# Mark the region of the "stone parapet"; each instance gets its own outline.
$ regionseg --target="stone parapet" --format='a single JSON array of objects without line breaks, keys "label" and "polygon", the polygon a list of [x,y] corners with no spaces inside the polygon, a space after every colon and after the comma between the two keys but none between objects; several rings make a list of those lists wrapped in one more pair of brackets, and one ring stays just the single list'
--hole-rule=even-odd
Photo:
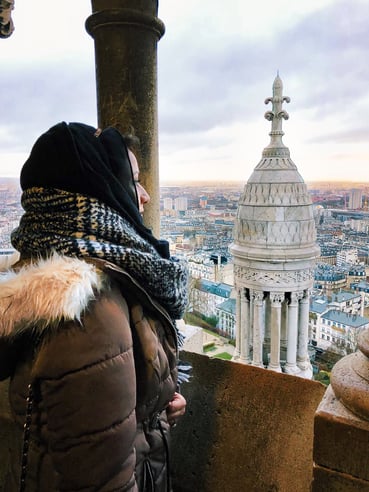
[{"label": "stone parapet", "polygon": [[187,414],[173,431],[172,456],[173,485],[176,492],[264,492],[273,490],[283,492],[309,492],[312,478],[313,423],[315,411],[324,393],[324,386],[319,383],[305,379],[234,362],[225,361],[187,352],[181,354],[181,359],[189,361],[193,366],[193,376],[191,382],[183,385],[182,391],[188,402]]},{"label": "stone parapet", "polygon": [[343,405],[334,394],[332,387],[329,387],[316,413],[314,429],[314,471],[313,492],[320,492],[325,491],[334,492],[369,491],[369,423],[354,414]]},{"label": "stone parapet", "polygon": [[318,409],[315,419],[314,442],[314,473],[313,492],[320,492],[325,489],[334,492],[369,491],[369,331],[365,331],[359,337],[357,352],[341,359],[333,368],[331,379],[331,385],[327,390],[325,396]]}]

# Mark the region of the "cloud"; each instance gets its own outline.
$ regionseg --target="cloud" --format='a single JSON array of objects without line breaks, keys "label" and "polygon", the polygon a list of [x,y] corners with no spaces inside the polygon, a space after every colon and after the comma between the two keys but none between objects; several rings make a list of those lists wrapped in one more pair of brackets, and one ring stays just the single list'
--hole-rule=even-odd
[{"label": "cloud", "polygon": [[2,101],[2,115],[7,115],[2,117],[0,128],[0,147],[3,151],[12,149],[17,152],[27,150],[38,135],[60,120],[75,121],[89,119],[91,124],[95,124],[96,118],[96,100],[93,68],[83,64],[69,63],[67,67],[55,61],[46,65],[24,64],[11,67],[4,71],[0,80],[0,93],[3,94]]},{"label": "cloud", "polygon": [[307,142],[316,143],[325,143],[323,144],[332,143],[330,144],[339,143],[361,143],[364,141],[368,141],[369,137],[369,132],[368,127],[354,128],[334,133],[327,133],[320,135],[308,140]]},{"label": "cloud", "polygon": [[[269,124],[263,118],[264,112],[272,106],[264,106],[264,99],[272,95],[272,84],[278,68],[284,84],[284,93],[291,97],[291,104],[284,106],[292,118],[283,126],[292,155],[297,156],[296,163],[311,173],[319,159],[313,152],[322,152],[322,158],[335,164],[332,145],[341,144],[340,151],[350,165],[350,154],[355,162],[353,150],[349,146],[366,143],[369,127],[366,108],[369,102],[369,46],[367,42],[367,27],[369,19],[369,2],[365,0],[337,0],[281,1],[259,0],[250,11],[244,0],[233,0],[231,9],[221,0],[174,2],[170,0],[160,0],[159,16],[166,24],[166,33],[158,44],[159,126],[161,165],[164,158],[174,177],[179,177],[179,171],[191,165],[194,173],[201,158],[201,167],[205,173],[206,162],[212,163],[212,174],[216,167],[239,172],[243,178],[257,163],[263,149],[268,143]],[[79,121],[95,124],[96,114],[95,75],[92,40],[84,31],[84,22],[91,10],[88,4],[67,0],[57,12],[49,0],[41,0],[39,10],[41,30],[31,29],[29,20],[35,9],[28,4],[16,6],[14,16],[16,31],[9,39],[0,42],[6,49],[0,52],[1,74],[2,113],[0,125],[1,166],[6,153],[9,163],[11,154],[28,152],[36,138],[50,126],[60,120]],[[324,166],[317,165],[317,175]]]},{"label": "cloud", "polygon": [[[357,109],[356,100],[368,96],[369,65],[359,61],[369,59],[369,46],[367,42],[367,24],[369,17],[369,4],[365,2],[348,2],[339,1],[311,14],[272,36],[255,40],[234,33],[232,38],[221,38],[219,43],[208,43],[205,35],[190,35],[199,32],[194,25],[188,26],[188,31],[163,48],[159,43],[159,109],[161,130],[166,133],[177,134],[193,131],[206,131],[218,125],[254,119],[263,113],[263,98],[271,95],[272,82],[278,68],[284,82],[286,94],[291,96],[294,111],[312,109],[311,117],[323,119],[336,113],[339,119],[353,119],[352,115]],[[348,105],[351,105],[351,115],[347,117]]]}]

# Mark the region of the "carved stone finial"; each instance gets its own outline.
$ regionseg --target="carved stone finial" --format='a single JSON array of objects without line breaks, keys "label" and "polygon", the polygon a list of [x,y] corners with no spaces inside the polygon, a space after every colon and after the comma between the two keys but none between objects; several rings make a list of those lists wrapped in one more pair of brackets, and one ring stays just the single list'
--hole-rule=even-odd
[{"label": "carved stone finial", "polygon": [[11,12],[14,8],[14,0],[0,0],[0,38],[8,38],[12,34],[14,30],[14,26],[11,17]]},{"label": "carved stone finial", "polygon": [[358,351],[341,359],[337,362],[332,371],[331,378],[331,385],[335,395],[341,403],[355,414],[369,421],[369,330],[366,330],[360,334],[358,341]]},{"label": "carved stone finial", "polygon": [[277,147],[284,147],[282,140],[284,133],[282,130],[282,118],[287,120],[289,118],[289,114],[284,110],[282,108],[282,103],[285,102],[289,103],[291,99],[287,96],[283,96],[283,84],[281,79],[278,73],[273,84],[273,96],[265,99],[265,104],[272,103],[272,110],[266,112],[264,116],[267,120],[272,122],[272,128],[269,134],[271,137],[271,141],[270,146]]}]

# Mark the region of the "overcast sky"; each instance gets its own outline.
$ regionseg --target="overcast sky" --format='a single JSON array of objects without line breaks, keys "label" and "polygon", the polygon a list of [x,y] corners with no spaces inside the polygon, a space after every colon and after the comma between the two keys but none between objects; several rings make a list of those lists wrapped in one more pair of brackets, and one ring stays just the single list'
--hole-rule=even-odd
[{"label": "overcast sky", "polygon": [[[363,0],[182,0],[160,0],[159,16],[166,26],[166,33],[158,44],[160,177],[162,182],[190,178],[222,181],[231,180],[246,182],[260,159],[263,148],[269,144],[270,123],[264,117],[264,112],[272,107],[264,105],[264,99],[272,95],[272,85],[278,69],[284,85],[284,94],[292,99],[285,107],[291,117],[283,123],[284,142],[305,181],[320,180],[338,180],[369,181],[369,45],[367,38],[369,19],[369,0]],[[13,16],[15,31],[10,38],[0,40],[0,176],[17,176],[37,136],[58,121],[81,121],[96,125],[96,107],[93,40],[85,31],[84,22],[91,12],[90,0],[17,0]]]}]

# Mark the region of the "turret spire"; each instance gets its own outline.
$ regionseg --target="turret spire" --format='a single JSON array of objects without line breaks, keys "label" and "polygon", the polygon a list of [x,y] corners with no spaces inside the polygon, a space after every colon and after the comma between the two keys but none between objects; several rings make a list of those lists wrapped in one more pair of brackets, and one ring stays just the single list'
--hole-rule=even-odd
[{"label": "turret spire", "polygon": [[289,114],[284,110],[282,108],[282,103],[285,102],[289,103],[291,99],[287,96],[283,96],[283,84],[278,71],[277,75],[274,81],[273,86],[273,96],[265,99],[265,104],[272,103],[272,110],[266,112],[264,116],[267,120],[272,122],[272,126],[271,131],[269,134],[271,137],[271,141],[268,147],[284,147],[282,140],[284,133],[282,130],[282,118],[287,119],[289,118]]}]

